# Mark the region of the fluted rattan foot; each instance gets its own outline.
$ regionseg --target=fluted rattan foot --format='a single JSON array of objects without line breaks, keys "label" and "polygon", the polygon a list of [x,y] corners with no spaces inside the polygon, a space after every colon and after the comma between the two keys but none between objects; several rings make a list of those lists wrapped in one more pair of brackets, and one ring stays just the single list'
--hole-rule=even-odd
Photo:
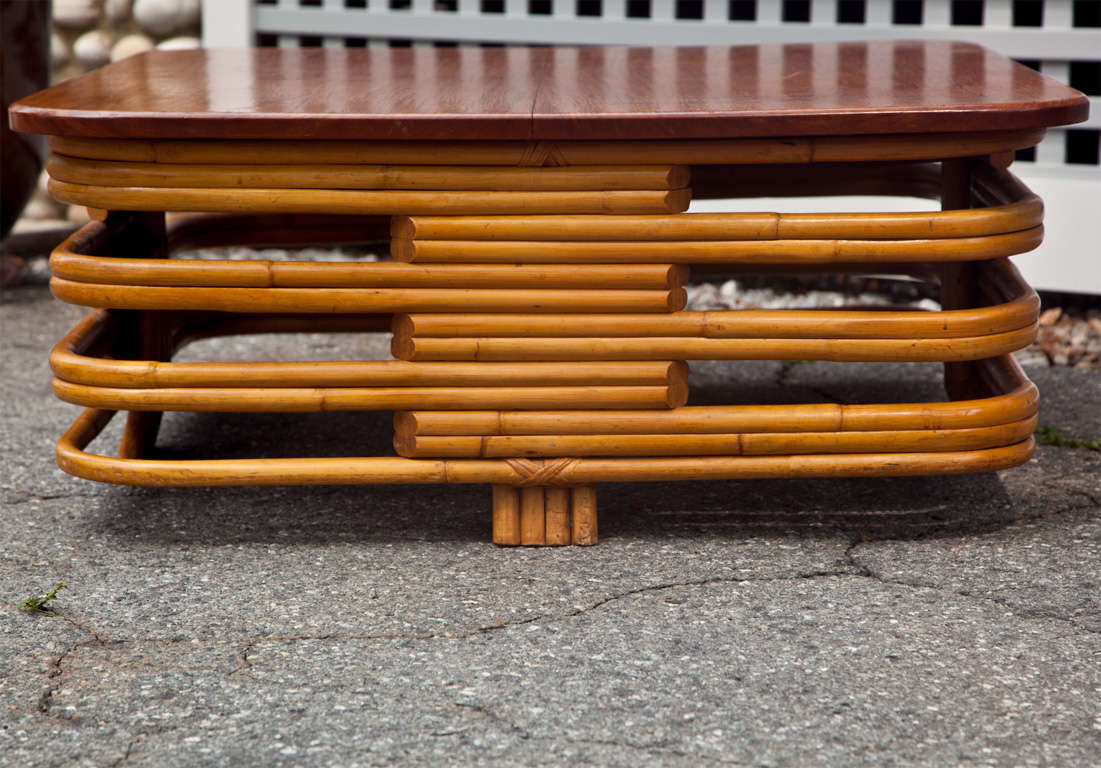
[{"label": "fluted rattan foot", "polygon": [[507,485],[493,485],[493,542],[503,546],[532,546],[595,545],[598,539],[595,487],[591,486],[551,487],[531,486],[519,488]]}]

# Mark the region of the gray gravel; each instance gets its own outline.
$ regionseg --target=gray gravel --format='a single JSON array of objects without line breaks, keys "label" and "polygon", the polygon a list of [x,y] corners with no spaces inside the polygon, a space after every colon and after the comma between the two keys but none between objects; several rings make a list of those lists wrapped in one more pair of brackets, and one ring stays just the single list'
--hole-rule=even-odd
[{"label": "gray gravel", "polygon": [[[98,485],[68,477],[54,467],[51,445],[77,410],[51,399],[45,357],[50,346],[82,314],[33,286],[6,292],[0,305],[3,406],[0,421],[0,766],[194,766],[551,765],[940,766],[1096,766],[1101,764],[1101,621],[1098,568],[1101,533],[1101,453],[1042,445],[1031,464],[1007,472],[969,477],[603,486],[600,545],[594,548],[498,549],[489,544],[488,489],[481,487],[364,487],[155,490]],[[166,420],[161,446],[168,455],[299,455],[389,450],[389,417],[367,414],[340,417],[176,415]],[[714,363],[694,365],[694,398],[778,401],[940,398],[937,365],[852,366]],[[1044,396],[1041,422],[1086,438],[1101,437],[1101,375],[1096,370],[1030,369]],[[322,356],[385,354],[385,338],[312,340]],[[18,602],[65,580],[54,614],[24,614]],[[280,336],[248,350],[255,355],[302,355],[299,340]],[[190,350],[192,356],[240,356],[246,343],[236,339]]]}]

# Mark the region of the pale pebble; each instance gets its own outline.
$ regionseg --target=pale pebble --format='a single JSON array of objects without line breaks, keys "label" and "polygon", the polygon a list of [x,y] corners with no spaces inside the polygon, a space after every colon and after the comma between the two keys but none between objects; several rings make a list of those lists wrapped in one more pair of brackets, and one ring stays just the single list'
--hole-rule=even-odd
[{"label": "pale pebble", "polygon": [[100,12],[99,3],[94,0],[54,0],[52,8],[52,16],[54,24],[59,27],[81,29],[94,25],[98,21]]},{"label": "pale pebble", "polygon": [[51,41],[50,46],[52,65],[55,68],[61,67],[70,60],[71,52],[68,45],[61,36],[55,32],[51,34]]},{"label": "pale pebble", "polygon": [[200,13],[200,0],[136,0],[133,9],[133,15],[143,30],[153,35],[163,36],[198,24]]},{"label": "pale pebble", "polygon": [[112,62],[121,60],[130,56],[150,50],[154,49],[154,43],[148,36],[141,34],[133,34],[125,36],[118,40],[112,48],[110,56]]},{"label": "pale pebble", "polygon": [[73,51],[78,61],[87,68],[94,68],[106,64],[110,59],[110,53],[112,45],[112,39],[107,33],[100,30],[93,30],[85,33],[76,39],[73,46]]},{"label": "pale pebble", "polygon": [[131,14],[132,0],[106,0],[104,9],[107,17],[111,21],[117,23],[125,20]]},{"label": "pale pebble", "polygon": [[69,205],[66,214],[66,219],[71,222],[83,224],[88,222],[91,220],[86,208],[84,206],[76,205]]},{"label": "pale pebble", "polygon": [[161,42],[155,47],[160,50],[182,50],[195,49],[201,47],[201,43],[200,38],[185,36],[183,37],[177,37],[168,39]]}]

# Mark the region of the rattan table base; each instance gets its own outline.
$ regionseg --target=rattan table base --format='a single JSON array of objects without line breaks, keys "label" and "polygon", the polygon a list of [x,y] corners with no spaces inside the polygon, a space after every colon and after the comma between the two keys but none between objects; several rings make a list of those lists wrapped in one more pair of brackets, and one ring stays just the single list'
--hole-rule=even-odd
[{"label": "rattan table base", "polygon": [[[373,483],[484,483],[493,486],[493,541],[506,545],[595,544],[597,483],[773,477],[890,476],[991,471],[1021,464],[1032,454],[1038,394],[1011,357],[1035,336],[1040,302],[1008,260],[1041,242],[1043,206],[1008,170],[1016,151],[1037,145],[1047,127],[1085,119],[1086,97],[976,45],[948,42],[883,42],[682,48],[156,51],[119,62],[20,101],[11,110],[13,128],[51,136],[50,190],[59,200],[88,207],[94,220],[53,253],[51,289],[58,298],[92,311],[51,353],[56,395],[87,408],[58,443],[58,462],[68,472],[98,481],[150,485]],[[166,411],[263,412],[393,411],[395,456],[167,459],[155,449],[160,416]],[[945,396],[937,402],[696,404],[688,368],[696,360],[810,360],[944,364]],[[902,277],[938,291],[940,308],[688,311],[686,285],[694,277],[817,273]],[[300,332],[390,333],[392,360],[180,362],[175,351],[196,340],[223,335]],[[194,258],[180,253],[192,247],[336,244],[381,243],[389,259],[330,262]],[[905,212],[748,213],[739,198],[899,195],[940,201]],[[128,413],[116,457],[86,449],[117,410]],[[695,213],[689,206],[705,199],[728,199],[724,213]]]}]

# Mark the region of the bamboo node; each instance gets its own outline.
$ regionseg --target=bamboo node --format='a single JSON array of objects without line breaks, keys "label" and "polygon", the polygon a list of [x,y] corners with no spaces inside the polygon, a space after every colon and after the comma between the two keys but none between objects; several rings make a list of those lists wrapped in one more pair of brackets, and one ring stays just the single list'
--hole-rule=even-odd
[{"label": "bamboo node", "polygon": [[557,484],[566,484],[566,481],[557,479],[561,473],[577,461],[569,457],[548,461],[535,461],[518,458],[504,460],[513,471],[522,478],[518,485],[523,486],[537,486]]}]

